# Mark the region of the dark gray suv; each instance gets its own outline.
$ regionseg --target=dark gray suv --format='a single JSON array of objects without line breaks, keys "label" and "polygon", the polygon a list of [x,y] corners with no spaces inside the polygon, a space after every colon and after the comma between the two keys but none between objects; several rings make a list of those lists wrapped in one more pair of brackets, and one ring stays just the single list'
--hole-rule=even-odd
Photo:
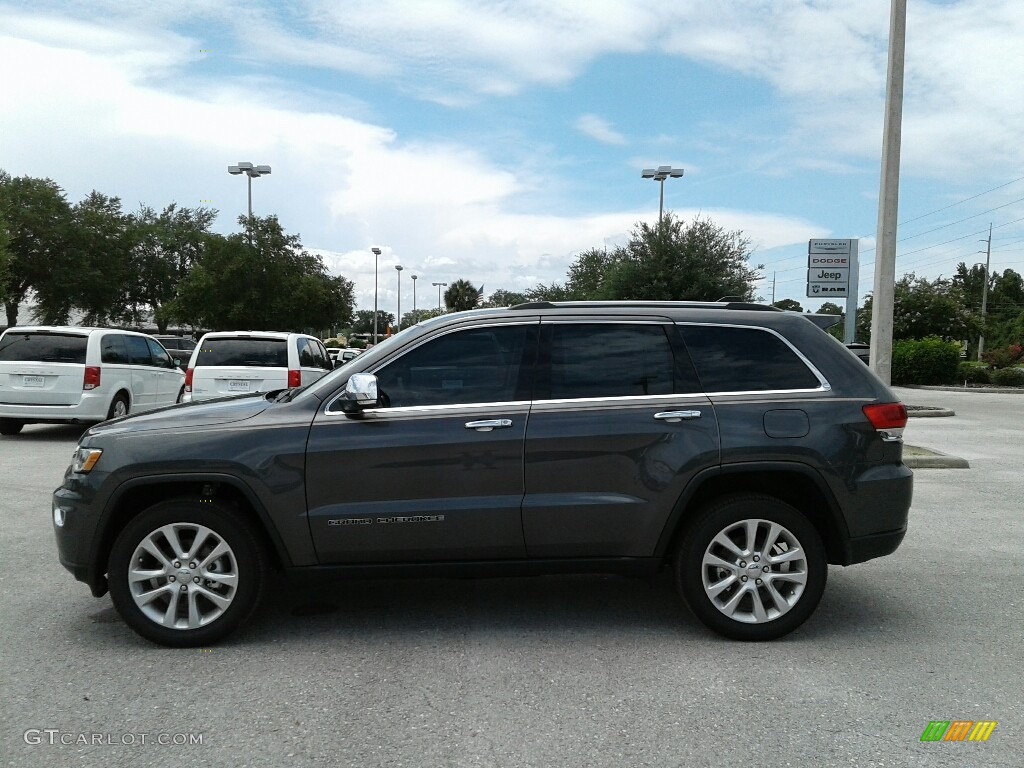
[{"label": "dark gray suv", "polygon": [[85,432],[52,506],[61,563],[101,597],[108,589],[123,620],[144,637],[168,646],[206,645],[226,636],[253,612],[270,571],[313,580],[372,575],[464,576],[593,571],[645,574],[670,566],[685,602],[705,625],[730,638],[765,641],[789,633],[811,615],[824,591],[828,564],[848,565],[891,553],[905,537],[913,477],[902,461],[903,404],[858,358],[803,316],[749,303],[536,303],[448,315],[408,328],[308,387],[190,404],[107,422]]}]

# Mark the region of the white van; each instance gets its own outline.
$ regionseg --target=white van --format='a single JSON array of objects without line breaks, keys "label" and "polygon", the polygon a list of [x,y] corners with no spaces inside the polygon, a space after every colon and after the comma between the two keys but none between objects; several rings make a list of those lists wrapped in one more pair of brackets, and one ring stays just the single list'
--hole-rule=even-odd
[{"label": "white van", "polygon": [[74,423],[95,422],[177,403],[183,391],[184,376],[168,353],[154,338],[142,333],[110,329],[52,326],[9,327],[0,337],[0,435],[15,435],[28,423]]},{"label": "white van", "polygon": [[263,392],[307,385],[317,380],[333,369],[327,350],[318,338],[306,334],[266,331],[241,331],[237,332],[212,332],[204,335],[193,352],[186,371],[184,401],[196,401],[233,395]]}]

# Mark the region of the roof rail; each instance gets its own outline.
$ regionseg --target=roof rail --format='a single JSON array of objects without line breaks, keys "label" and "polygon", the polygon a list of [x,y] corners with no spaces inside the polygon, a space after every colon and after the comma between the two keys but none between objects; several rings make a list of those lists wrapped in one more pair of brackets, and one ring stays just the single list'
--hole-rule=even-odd
[{"label": "roof rail", "polygon": [[560,301],[556,302],[544,301],[527,302],[511,306],[511,310],[521,310],[591,308],[637,307],[654,308],[689,307],[689,308],[772,311],[780,312],[785,310],[769,305],[743,301],[721,301],[715,302],[693,301]]}]

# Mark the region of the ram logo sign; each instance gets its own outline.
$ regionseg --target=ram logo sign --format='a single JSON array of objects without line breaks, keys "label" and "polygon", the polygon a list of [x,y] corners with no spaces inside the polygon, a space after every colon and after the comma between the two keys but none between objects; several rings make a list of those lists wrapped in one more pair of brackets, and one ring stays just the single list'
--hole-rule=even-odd
[{"label": "ram logo sign", "polygon": [[987,741],[997,725],[997,721],[930,721],[920,738],[921,742],[954,741]]}]

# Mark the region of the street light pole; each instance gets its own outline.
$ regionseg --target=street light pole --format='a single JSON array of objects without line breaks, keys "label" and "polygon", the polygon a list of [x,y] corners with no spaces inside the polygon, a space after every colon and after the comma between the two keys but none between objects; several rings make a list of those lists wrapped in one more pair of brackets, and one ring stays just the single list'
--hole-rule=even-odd
[{"label": "street light pole", "polygon": [[374,302],[373,327],[373,344],[376,345],[378,338],[378,260],[382,250],[378,247],[372,247],[371,250],[375,257]]},{"label": "street light pole", "polygon": [[978,362],[982,362],[982,357],[984,346],[984,335],[986,322],[987,300],[990,264],[991,236],[992,226],[990,222],[990,229],[987,241],[986,255],[981,312],[981,326],[979,335],[978,352]]},{"label": "street light pole", "polygon": [[441,287],[447,287],[448,284],[445,282],[433,282],[432,285],[438,287],[438,307],[439,313],[442,309],[441,298]]},{"label": "street light pole", "polygon": [[412,274],[411,278],[413,282],[413,313],[414,321],[416,318],[417,303],[416,296],[416,282],[418,278],[417,274]]},{"label": "street light pole", "polygon": [[252,245],[252,189],[251,185],[252,179],[271,174],[271,167],[268,165],[255,165],[250,162],[240,162],[236,165],[228,167],[228,172],[233,175],[240,175],[244,173],[247,177],[248,185],[248,212],[247,227],[249,236],[250,246]]},{"label": "street light pole", "polygon": [[396,326],[396,332],[401,330],[401,284],[400,279],[402,270],[404,269],[402,265],[396,265],[395,268],[397,272],[397,288],[398,292],[397,303]]},{"label": "street light pole", "polygon": [[680,168],[674,168],[670,166],[660,166],[656,169],[643,169],[641,178],[657,180],[660,184],[659,205],[659,230],[662,222],[664,195],[664,183],[667,178],[681,178],[684,174],[684,169]]}]

